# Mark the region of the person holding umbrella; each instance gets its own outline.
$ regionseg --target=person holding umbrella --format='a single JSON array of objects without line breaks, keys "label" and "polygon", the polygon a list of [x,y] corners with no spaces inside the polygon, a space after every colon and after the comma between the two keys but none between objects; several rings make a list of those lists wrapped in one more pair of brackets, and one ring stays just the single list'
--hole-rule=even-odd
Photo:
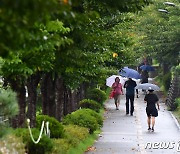
[{"label": "person holding umbrella", "polygon": [[[142,84],[147,83],[148,83],[148,77],[149,79],[148,71],[144,70],[142,70],[141,75],[141,79],[142,77],[141,82]],[[145,93],[143,94],[146,94],[146,90],[141,90]]]},{"label": "person holding umbrella", "polygon": [[158,116],[158,112],[156,107],[156,103],[159,111],[160,109],[158,101],[159,101],[159,100],[156,94],[152,92],[154,91],[150,86],[148,89],[149,93],[145,95],[144,101],[147,102],[146,112],[147,116],[148,130],[152,130],[152,132],[154,132],[155,118],[156,117]]},{"label": "person holding umbrella", "polygon": [[129,113],[129,99],[130,101],[131,107],[130,108],[130,112],[131,116],[133,116],[134,108],[134,100],[135,92],[135,88],[137,85],[135,81],[133,80],[131,79],[133,78],[127,78],[129,79],[125,82],[124,87],[125,89],[126,87],[126,115],[130,114]]},{"label": "person holding umbrella", "polygon": [[123,92],[122,85],[121,85],[119,77],[117,77],[116,76],[115,81],[112,85],[112,88],[114,92],[114,98],[115,102],[116,110],[119,110],[120,100],[120,95],[123,95]]}]

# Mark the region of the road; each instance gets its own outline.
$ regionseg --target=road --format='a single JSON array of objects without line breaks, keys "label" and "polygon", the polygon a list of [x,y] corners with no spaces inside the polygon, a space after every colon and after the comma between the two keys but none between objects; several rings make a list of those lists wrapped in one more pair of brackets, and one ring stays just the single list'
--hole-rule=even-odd
[{"label": "road", "polygon": [[102,133],[100,134],[98,139],[93,146],[95,150],[87,152],[85,154],[173,154],[180,153],[180,129],[179,125],[173,115],[167,109],[165,105],[160,98],[160,107],[159,116],[156,118],[155,131],[151,132],[147,130],[147,119],[145,109],[146,105],[143,100],[144,100],[144,94],[140,91],[140,97],[135,99],[135,109],[133,117],[125,114],[125,95],[123,95],[121,99],[120,110],[115,110],[114,99],[107,100],[105,104],[106,110],[104,114],[104,125],[102,129]]}]

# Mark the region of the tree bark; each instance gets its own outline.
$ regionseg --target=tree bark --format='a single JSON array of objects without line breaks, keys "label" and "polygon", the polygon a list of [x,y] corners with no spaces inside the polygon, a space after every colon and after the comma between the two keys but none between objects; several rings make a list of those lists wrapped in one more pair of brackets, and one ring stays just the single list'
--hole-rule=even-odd
[{"label": "tree bark", "polygon": [[58,77],[56,80],[55,94],[56,96],[55,95],[56,100],[55,98],[56,106],[56,119],[59,121],[61,121],[64,114],[63,110],[64,112],[64,83],[61,77]]},{"label": "tree bark", "polygon": [[28,78],[27,82],[28,96],[28,113],[27,115],[30,120],[30,125],[31,127],[35,127],[36,123],[36,109],[37,93],[37,87],[40,80],[40,74],[38,73],[34,75],[32,75],[32,76]]},{"label": "tree bark", "polygon": [[48,75],[46,74],[44,74],[42,78],[41,84],[41,88],[42,102],[42,113],[45,115],[49,115],[49,107],[48,109],[49,105],[48,102],[49,104],[47,93],[47,84],[46,84],[48,79]]},{"label": "tree bark", "polygon": [[24,86],[22,86],[19,90],[18,97],[17,95],[18,99],[19,111],[18,120],[19,118],[18,123],[18,127],[24,127],[26,116],[26,90]]},{"label": "tree bark", "polygon": [[53,79],[52,73],[48,73],[44,75],[42,79],[41,86],[42,102],[42,110],[43,114],[48,115],[54,117],[56,117],[56,112],[55,95],[55,83],[56,79]]},{"label": "tree bark", "polygon": [[169,66],[170,65],[164,62],[162,65],[163,65],[163,75],[167,74],[170,70]]}]

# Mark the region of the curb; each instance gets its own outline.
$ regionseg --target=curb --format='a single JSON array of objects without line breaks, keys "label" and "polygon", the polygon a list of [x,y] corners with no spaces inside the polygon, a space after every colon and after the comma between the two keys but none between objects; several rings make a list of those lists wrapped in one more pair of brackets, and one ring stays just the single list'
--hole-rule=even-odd
[{"label": "curb", "polygon": [[180,131],[180,125],[176,118],[172,113],[171,111],[170,113],[175,122],[176,126],[177,126],[179,131]]}]

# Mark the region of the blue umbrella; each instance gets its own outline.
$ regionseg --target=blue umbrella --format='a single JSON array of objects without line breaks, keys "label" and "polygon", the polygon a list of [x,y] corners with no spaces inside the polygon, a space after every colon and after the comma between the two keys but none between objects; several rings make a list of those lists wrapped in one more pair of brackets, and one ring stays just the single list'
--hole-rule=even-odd
[{"label": "blue umbrella", "polygon": [[140,66],[140,69],[147,71],[155,71],[154,67],[153,67],[149,65],[144,65]]},{"label": "blue umbrella", "polygon": [[141,75],[135,70],[127,67],[125,67],[119,71],[119,74],[124,77],[130,78],[141,79]]}]

